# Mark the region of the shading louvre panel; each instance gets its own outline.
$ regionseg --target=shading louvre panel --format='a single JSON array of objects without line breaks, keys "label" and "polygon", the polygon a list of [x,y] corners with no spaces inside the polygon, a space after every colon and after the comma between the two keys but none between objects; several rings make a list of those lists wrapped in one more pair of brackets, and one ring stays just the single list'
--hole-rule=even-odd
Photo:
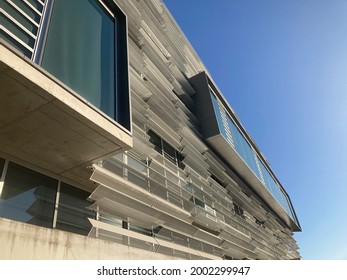
[{"label": "shading louvre panel", "polygon": [[[93,227],[89,234],[89,237],[92,237],[106,240],[118,243],[122,243],[123,240],[128,240],[127,245],[155,252],[160,252],[159,248],[165,248],[175,250],[173,251],[194,255],[192,258],[201,257],[208,259],[220,259],[218,256],[214,255],[209,252],[200,251],[178,244],[172,243],[172,242],[138,233],[130,230],[124,229],[92,219],[89,220]],[[97,234],[101,232],[101,235]]]},{"label": "shading louvre panel", "polygon": [[39,26],[42,19],[44,9],[47,1],[27,0],[19,1],[21,0],[2,0],[0,3],[0,38],[8,42],[27,57],[32,59],[39,31]]}]

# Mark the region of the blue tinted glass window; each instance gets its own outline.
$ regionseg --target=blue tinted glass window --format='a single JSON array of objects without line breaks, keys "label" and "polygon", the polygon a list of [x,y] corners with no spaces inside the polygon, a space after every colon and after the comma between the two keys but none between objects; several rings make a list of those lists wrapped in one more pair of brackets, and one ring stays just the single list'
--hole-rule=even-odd
[{"label": "blue tinted glass window", "polygon": [[288,214],[293,218],[290,208],[287,203],[289,203],[288,202],[285,196],[278,185],[265,167],[262,162],[259,161],[260,163],[261,170],[264,178],[265,184],[270,193],[272,194],[277,201]]},{"label": "blue tinted glass window", "polygon": [[49,177],[13,163],[9,163],[3,187],[0,194],[0,216],[10,219],[46,227],[52,227],[57,184],[57,180],[53,179]]},{"label": "blue tinted glass window", "polygon": [[[216,117],[219,128],[221,134],[235,149],[239,155],[258,178],[260,181],[261,179],[260,173],[259,171],[254,154],[251,147],[245,139],[239,130],[230,117],[226,112],[221,112],[221,109],[215,96],[211,92],[211,98],[215,112]],[[222,115],[224,115],[226,121],[223,121]]]},{"label": "blue tinted glass window", "polygon": [[109,14],[99,2],[95,0],[60,0],[54,2],[53,10],[43,57],[42,66],[55,76],[109,116],[116,119],[116,105],[115,101],[116,89],[115,53],[116,49],[115,39],[116,29],[115,18]]},{"label": "blue tinted glass window", "polygon": [[288,197],[283,193],[284,205],[284,209],[286,209],[288,214],[289,214],[293,221],[295,221],[297,224],[296,218],[295,220],[294,215],[292,209],[291,204]]},{"label": "blue tinted glass window", "polygon": [[212,94],[211,93],[211,98],[213,105],[215,113],[217,120],[218,125],[220,133],[226,138],[227,136],[225,127],[223,123],[222,116],[218,103],[216,97]]},{"label": "blue tinted glass window", "polygon": [[232,118],[228,117],[228,121],[236,150],[241,157],[258,178],[260,180],[262,179],[261,178],[254,154],[250,146],[234,123],[231,119]]}]

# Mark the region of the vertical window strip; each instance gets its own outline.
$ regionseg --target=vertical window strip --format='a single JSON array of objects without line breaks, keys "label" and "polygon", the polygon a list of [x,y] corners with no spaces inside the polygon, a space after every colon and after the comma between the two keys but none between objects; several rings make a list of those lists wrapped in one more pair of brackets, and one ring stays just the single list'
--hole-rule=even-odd
[{"label": "vertical window strip", "polygon": [[59,180],[58,182],[56,198],[55,205],[53,220],[53,229],[57,228],[56,227],[58,215],[59,205],[60,195],[61,185],[61,181]]},{"label": "vertical window strip", "polygon": [[0,197],[1,199],[1,195],[3,190],[5,178],[7,171],[9,163],[9,161],[7,160],[5,160],[2,172],[0,178]]}]

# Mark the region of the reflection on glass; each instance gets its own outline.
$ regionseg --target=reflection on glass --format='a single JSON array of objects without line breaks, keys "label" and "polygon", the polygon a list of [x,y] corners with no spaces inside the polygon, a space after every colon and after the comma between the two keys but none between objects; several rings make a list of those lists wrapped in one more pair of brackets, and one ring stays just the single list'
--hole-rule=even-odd
[{"label": "reflection on glass", "polygon": [[45,49],[43,59],[42,66],[52,74],[111,117],[116,119],[115,100],[115,93],[116,89],[115,78],[116,73],[115,68],[115,35],[116,31],[115,20],[97,0],[62,0],[55,1]]},{"label": "reflection on glass", "polygon": [[238,154],[257,177],[273,196],[276,200],[289,215],[295,221],[294,215],[292,210],[290,201],[281,189],[281,188],[274,179],[271,174],[259,158],[255,153],[252,148],[236,125],[231,117],[227,113],[222,105],[218,101],[214,94],[210,93],[211,98],[219,128],[219,132]]},{"label": "reflection on glass", "polygon": [[57,180],[51,178],[21,166],[13,163],[9,163],[2,191],[0,195],[0,216],[6,218],[32,224],[47,227],[52,227],[53,221],[54,207],[56,194]]},{"label": "reflection on glass", "polygon": [[94,212],[86,208],[92,204],[86,200],[90,194],[87,192],[77,188],[71,186],[65,183],[62,183],[61,186],[59,202],[58,209],[58,214],[56,228],[59,229],[75,233],[84,235],[88,235],[91,228],[91,225],[87,218],[94,218]]},{"label": "reflection on glass", "polygon": [[216,117],[220,133],[225,137],[229,144],[233,145],[233,143],[231,137],[227,137],[230,136],[227,134],[225,125],[222,118],[222,114],[217,100],[215,96],[212,93],[210,94]]}]

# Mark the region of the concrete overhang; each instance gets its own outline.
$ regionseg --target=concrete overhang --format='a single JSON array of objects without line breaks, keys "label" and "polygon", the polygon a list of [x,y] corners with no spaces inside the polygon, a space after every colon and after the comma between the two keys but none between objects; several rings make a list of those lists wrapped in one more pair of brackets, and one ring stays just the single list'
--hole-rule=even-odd
[{"label": "concrete overhang", "polygon": [[73,91],[58,81],[39,66],[10,47],[0,38],[0,153],[46,170],[52,173],[79,183],[88,182],[90,174],[86,172],[86,167],[104,158],[131,148],[133,143],[132,136],[130,132],[123,128]]},{"label": "concrete overhang", "polygon": [[293,231],[301,231],[301,228],[296,224],[268,190],[259,180],[253,172],[238,154],[225,139],[220,133],[216,135],[206,139],[209,144],[223,157],[225,161],[229,163],[237,172],[253,189],[274,211],[279,218]]}]

